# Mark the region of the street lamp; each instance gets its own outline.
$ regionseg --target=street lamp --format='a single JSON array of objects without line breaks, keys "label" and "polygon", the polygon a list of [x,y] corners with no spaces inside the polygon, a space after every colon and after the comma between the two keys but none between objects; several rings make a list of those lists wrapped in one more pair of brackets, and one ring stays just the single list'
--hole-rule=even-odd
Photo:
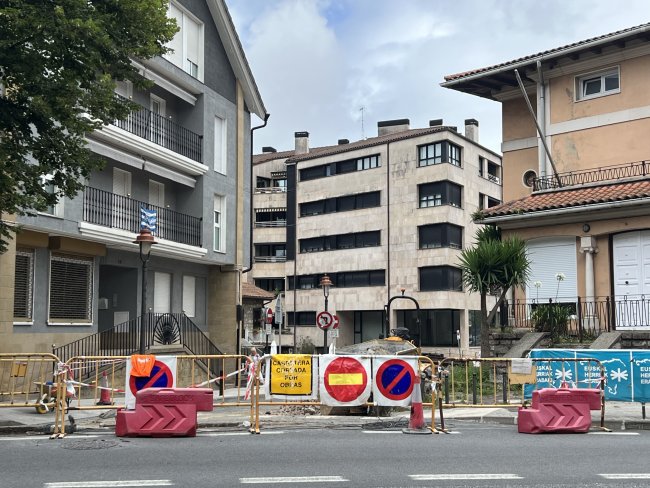
[{"label": "street lamp", "polygon": [[[332,286],[332,282],[328,275],[326,274],[321,277],[320,282],[319,283],[323,290],[325,310],[326,313],[328,310],[328,300],[330,288]],[[323,329],[324,335],[324,355],[327,350],[327,329]]]},{"label": "street lamp", "polygon": [[152,245],[157,243],[149,228],[142,228],[134,243],[139,245],[140,257],[142,264],[142,285],[140,331],[139,354],[145,354],[145,324],[144,326],[145,317],[148,317],[146,302],[147,292],[147,264],[150,257],[151,249]]}]

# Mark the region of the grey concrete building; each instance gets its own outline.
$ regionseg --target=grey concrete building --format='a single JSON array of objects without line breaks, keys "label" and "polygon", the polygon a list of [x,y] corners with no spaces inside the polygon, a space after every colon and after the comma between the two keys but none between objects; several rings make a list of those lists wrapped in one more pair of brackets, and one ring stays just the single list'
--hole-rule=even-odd
[{"label": "grey concrete building", "polygon": [[[295,150],[283,152],[269,151],[254,157],[254,174],[257,184],[253,202],[256,218],[254,231],[255,265],[252,273],[255,284],[268,290],[284,291],[283,306],[285,333],[275,335],[276,342],[292,347],[306,340],[322,348],[325,340],[323,331],[316,327],[316,316],[324,309],[325,299],[320,281],[326,273],[333,283],[328,298],[328,308],[340,318],[337,345],[354,344],[387,334],[395,327],[407,327],[412,338],[421,344],[424,351],[472,354],[477,345],[479,297],[463,292],[458,260],[462,248],[471,245],[477,228],[471,217],[477,210],[498,204],[501,200],[501,157],[478,143],[478,121],[467,119],[464,134],[438,120],[431,121],[429,128],[411,129],[407,119],[379,122],[378,136],[355,142],[340,140],[337,145],[310,149],[308,132],[297,132]],[[421,319],[418,325],[415,301],[419,306]],[[403,294],[416,300],[394,298]]]},{"label": "grey concrete building", "polygon": [[[151,90],[139,91],[125,83],[118,83],[117,93],[141,105],[141,110],[88,136],[89,149],[105,158],[105,168],[90,175],[83,192],[73,199],[63,198],[56,206],[38,216],[17,218],[22,229],[8,251],[0,257],[0,352],[50,351],[53,343],[59,346],[122,325],[121,333],[134,340],[142,305],[143,266],[134,240],[139,233],[141,208],[157,211],[156,241],[148,261],[146,309],[151,311],[154,325],[163,314],[176,325],[194,327],[195,335],[206,334],[222,351],[231,353],[238,350],[242,300],[242,271],[250,265],[248,215],[250,208],[250,181],[251,113],[265,119],[266,111],[224,0],[171,0],[169,11],[181,28],[170,45],[175,51],[162,58],[133,61],[143,76],[154,82]],[[108,350],[120,341],[102,344]]]}]

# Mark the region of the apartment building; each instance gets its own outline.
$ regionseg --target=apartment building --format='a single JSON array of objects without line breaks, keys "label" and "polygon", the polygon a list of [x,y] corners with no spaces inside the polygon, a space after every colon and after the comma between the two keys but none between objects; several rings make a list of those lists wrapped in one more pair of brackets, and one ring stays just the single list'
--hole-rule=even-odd
[{"label": "apartment building", "polygon": [[[650,183],[648,176],[650,113],[650,92],[647,87],[650,67],[650,24],[644,24],[487,67],[445,77],[442,86],[502,103],[504,204],[485,211],[480,221],[499,225],[506,234],[517,234],[526,239],[532,263],[532,276],[525,289],[516,291],[515,302],[560,300],[573,306],[572,325],[595,334],[607,330],[636,330],[650,327],[650,308],[647,297],[650,291]],[[525,322],[529,316],[525,312],[511,318],[519,323]],[[560,283],[555,277],[559,272],[565,277]]]},{"label": "apartment building", "polygon": [[[324,347],[325,335],[316,325],[317,314],[325,308],[325,297],[319,282],[326,274],[333,283],[328,298],[328,310],[336,313],[340,321],[337,345],[348,345],[384,336],[393,328],[406,326],[425,351],[470,352],[470,347],[477,345],[479,297],[464,293],[457,264],[460,250],[471,243],[477,227],[470,216],[475,212],[501,202],[501,157],[478,144],[478,121],[468,118],[464,135],[434,119],[427,128],[411,129],[408,119],[378,122],[378,136],[354,142],[343,139],[333,146],[310,148],[308,132],[296,132],[294,151],[273,152],[272,148],[254,158],[254,173],[257,185],[254,196],[255,226],[254,230],[255,266],[252,273],[255,284],[270,291],[284,291],[282,298],[285,333],[275,336],[275,341],[291,347],[307,340],[320,348]],[[386,306],[391,303],[387,321]]]},{"label": "apartment building", "polygon": [[[51,351],[54,343],[58,346],[108,330],[118,324],[128,324],[120,330],[135,337],[142,304],[142,285],[148,284],[145,304],[155,321],[163,315],[174,325],[182,318],[208,336],[223,352],[234,353],[238,347],[238,306],[242,305],[242,270],[250,263],[247,214],[250,208],[250,182],[251,113],[264,119],[267,114],[224,0],[170,0],[169,13],[181,28],[169,45],[175,51],[159,58],[132,61],[144,77],[154,82],[150,90],[140,92],[127,83],[118,83],[117,94],[140,104],[140,110],[88,136],[89,149],[105,158],[105,168],[90,175],[83,191],[73,199],[63,198],[57,205],[34,217],[18,217],[21,228],[8,252],[0,256],[2,283],[0,290],[0,352]],[[141,208],[158,213],[155,237],[145,281],[138,246],[133,242],[140,231]]]}]

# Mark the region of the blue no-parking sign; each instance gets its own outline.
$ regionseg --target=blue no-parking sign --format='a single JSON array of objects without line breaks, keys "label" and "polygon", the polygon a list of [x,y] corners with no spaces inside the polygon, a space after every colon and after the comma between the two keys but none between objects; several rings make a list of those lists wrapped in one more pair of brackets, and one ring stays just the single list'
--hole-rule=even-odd
[{"label": "blue no-parking sign", "polygon": [[409,404],[411,396],[415,383],[415,372],[417,368],[417,360],[401,358],[374,358],[373,364],[373,368],[375,372],[373,386],[373,400],[377,405],[384,406],[404,406]]}]

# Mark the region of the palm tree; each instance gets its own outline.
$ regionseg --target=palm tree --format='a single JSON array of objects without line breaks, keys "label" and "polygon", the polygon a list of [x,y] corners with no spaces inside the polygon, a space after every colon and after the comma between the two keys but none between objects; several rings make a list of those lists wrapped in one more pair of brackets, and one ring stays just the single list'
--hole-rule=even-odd
[{"label": "palm tree", "polygon": [[[486,226],[476,231],[476,245],[472,248],[468,248],[462,251],[460,259],[464,287],[471,292],[480,293],[481,301],[481,357],[487,357],[491,356],[489,337],[489,328],[509,289],[513,287],[524,285],[528,279],[530,268],[530,262],[526,254],[525,242],[517,236],[502,239],[500,229],[494,226]],[[487,307],[487,297],[488,293],[498,297],[497,301],[488,314]]]}]

